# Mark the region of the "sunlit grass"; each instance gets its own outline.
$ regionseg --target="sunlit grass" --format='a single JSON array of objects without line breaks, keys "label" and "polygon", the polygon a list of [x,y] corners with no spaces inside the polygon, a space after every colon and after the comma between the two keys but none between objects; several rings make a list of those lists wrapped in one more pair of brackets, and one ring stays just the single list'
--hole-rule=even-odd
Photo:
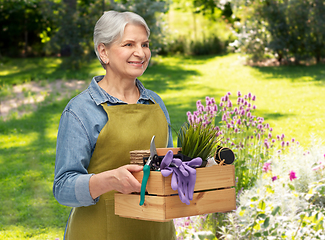
[{"label": "sunlit grass", "polygon": [[98,61],[91,61],[87,63],[84,63],[80,70],[70,69],[66,67],[66,62],[69,61],[69,58],[60,58],[48,57],[46,58],[6,59],[2,62],[0,62],[0,90],[8,85],[20,84],[32,81],[40,81],[44,80],[53,81],[59,79],[68,80],[73,79],[86,80],[91,79],[94,74],[101,72],[103,68],[101,66]]}]

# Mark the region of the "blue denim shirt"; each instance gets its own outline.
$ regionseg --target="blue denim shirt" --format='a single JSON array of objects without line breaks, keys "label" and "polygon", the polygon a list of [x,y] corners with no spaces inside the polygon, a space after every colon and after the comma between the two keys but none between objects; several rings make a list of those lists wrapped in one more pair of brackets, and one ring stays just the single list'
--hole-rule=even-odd
[{"label": "blue denim shirt", "polygon": [[[53,188],[53,193],[58,202],[63,205],[75,207],[94,205],[100,198],[92,199],[89,190],[89,180],[92,175],[87,171],[91,157],[93,153],[99,133],[108,120],[107,114],[100,104],[105,103],[112,105],[126,104],[126,103],[108,94],[103,89],[99,87],[98,83],[105,76],[95,76],[92,80],[88,88],[77,96],[70,100],[63,112],[60,121],[57,138],[55,172]],[[170,126],[170,119],[166,108],[162,100],[157,94],[150,90],[145,89],[141,82],[137,78],[136,83],[140,93],[140,97],[137,104],[141,104],[158,103],[163,111],[169,124],[169,136],[168,147],[172,147],[173,143]]]}]

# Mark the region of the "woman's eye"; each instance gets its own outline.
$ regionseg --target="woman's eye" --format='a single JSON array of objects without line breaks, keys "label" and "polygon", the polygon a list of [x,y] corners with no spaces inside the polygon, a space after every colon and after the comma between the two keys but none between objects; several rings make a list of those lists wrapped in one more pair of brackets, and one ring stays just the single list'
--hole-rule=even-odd
[{"label": "woman's eye", "polygon": [[144,43],[143,45],[142,43],[142,47],[149,47],[149,43]]},{"label": "woman's eye", "polygon": [[132,46],[132,44],[131,43],[127,43],[127,44],[124,45],[126,46]]}]

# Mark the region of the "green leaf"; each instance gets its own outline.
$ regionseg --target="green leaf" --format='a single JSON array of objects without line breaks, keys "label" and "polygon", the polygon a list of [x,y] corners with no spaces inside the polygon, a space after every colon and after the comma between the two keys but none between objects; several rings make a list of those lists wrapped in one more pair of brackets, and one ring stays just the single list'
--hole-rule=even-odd
[{"label": "green leaf", "polygon": [[276,206],[278,207],[274,208],[271,214],[273,216],[274,216],[279,212],[280,208],[280,206]]},{"label": "green leaf", "polygon": [[258,214],[257,217],[260,218],[265,219],[266,218],[266,214],[262,213],[263,214]]},{"label": "green leaf", "polygon": [[261,237],[263,235],[259,232],[253,234],[255,235],[253,236],[257,237]]},{"label": "green leaf", "polygon": [[265,210],[266,206],[265,202],[262,200],[261,200],[258,205],[258,208],[262,210]]},{"label": "green leaf", "polygon": [[269,225],[270,221],[270,217],[268,217],[264,220],[263,227],[263,228],[267,228]]},{"label": "green leaf", "polygon": [[293,191],[295,190],[295,188],[292,184],[288,183],[289,188]]}]

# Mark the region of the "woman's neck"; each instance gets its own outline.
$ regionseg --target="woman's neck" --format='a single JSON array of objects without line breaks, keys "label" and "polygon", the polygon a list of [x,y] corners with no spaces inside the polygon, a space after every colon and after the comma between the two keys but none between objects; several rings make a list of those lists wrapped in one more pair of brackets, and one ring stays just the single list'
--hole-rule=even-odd
[{"label": "woman's neck", "polygon": [[110,79],[106,74],[103,79],[98,83],[100,87],[106,91],[109,94],[127,103],[132,104],[136,104],[140,96],[140,93],[138,88],[136,85],[136,80],[114,79],[115,80]]}]

